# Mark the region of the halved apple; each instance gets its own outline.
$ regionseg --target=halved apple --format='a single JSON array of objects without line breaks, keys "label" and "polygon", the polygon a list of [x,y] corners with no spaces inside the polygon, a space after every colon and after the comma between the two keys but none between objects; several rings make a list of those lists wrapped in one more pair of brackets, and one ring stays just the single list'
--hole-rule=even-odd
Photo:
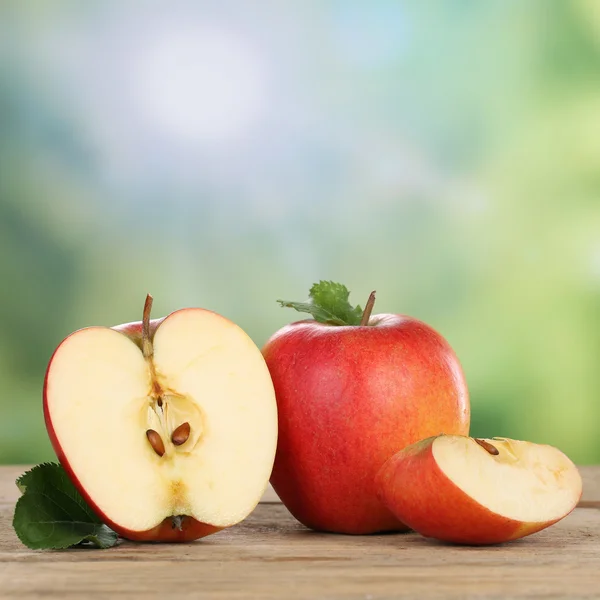
[{"label": "halved apple", "polygon": [[469,544],[494,544],[516,539],[539,531],[567,516],[576,506],[582,494],[582,481],[577,468],[564,454],[554,447],[504,438],[480,439],[454,435],[441,435],[417,442],[394,455],[383,465],[376,478],[378,496],[397,518],[422,535],[456,543]]},{"label": "halved apple", "polygon": [[143,321],[111,328],[91,327],[73,333],[60,344],[49,362],[44,388],[44,409],[46,424],[56,455],[88,503],[108,525],[128,540],[181,541],[199,538],[241,521],[254,509],[267,485],[274,460],[277,437],[277,413],[272,381],[259,349],[239,327],[214,312],[195,308],[179,310],[162,319],[150,321],[151,297],[147,297]]}]

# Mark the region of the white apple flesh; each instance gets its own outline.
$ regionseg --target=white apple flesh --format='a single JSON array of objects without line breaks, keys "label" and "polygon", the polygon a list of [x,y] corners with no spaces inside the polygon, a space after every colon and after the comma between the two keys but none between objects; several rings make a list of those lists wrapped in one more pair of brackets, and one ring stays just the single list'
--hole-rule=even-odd
[{"label": "white apple flesh", "polygon": [[277,436],[277,412],[272,382],[259,349],[239,327],[216,313],[201,309],[182,309],[161,320],[149,322],[150,298],[144,312],[144,321],[115,328],[91,327],[70,334],[56,350],[48,366],[44,394],[44,408],[47,427],[57,456],[85,498],[104,521],[124,537],[137,540],[191,540],[240,522],[254,509],[268,483],[274,459]]},{"label": "white apple flesh", "polygon": [[522,537],[541,530],[565,517],[576,507],[582,492],[582,481],[577,468],[564,454],[554,447],[504,438],[480,439],[454,435],[440,435],[416,443],[402,450],[388,460],[379,471],[376,482],[379,497],[391,512],[410,527],[425,536],[456,543],[471,544],[487,544],[504,542]]}]

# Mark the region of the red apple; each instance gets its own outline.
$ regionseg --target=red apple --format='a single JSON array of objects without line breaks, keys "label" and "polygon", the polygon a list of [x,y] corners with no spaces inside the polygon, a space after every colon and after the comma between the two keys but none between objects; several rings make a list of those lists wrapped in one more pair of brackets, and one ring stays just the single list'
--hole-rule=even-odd
[{"label": "red apple", "polygon": [[44,410],[47,429],[56,455],[80,492],[98,516],[124,538],[143,541],[183,541],[197,539],[239,522],[253,510],[267,485],[275,452],[277,433],[276,405],[272,383],[260,351],[237,325],[211,311],[193,308],[176,311],[163,319],[150,321],[151,296],[147,299],[143,321],[111,328],[91,327],[74,332],[59,345],[49,363],[44,386]]},{"label": "red apple", "polygon": [[480,439],[451,435],[442,435],[423,440],[400,451],[386,462],[377,476],[378,493],[383,503],[401,520],[422,535],[460,544],[494,544],[516,539],[540,531],[568,515],[576,506],[582,494],[582,482],[577,468],[562,452],[550,446],[504,438]]},{"label": "red apple", "polygon": [[[470,413],[467,387],[458,359],[445,339],[425,323],[407,316],[392,314],[369,315],[374,295],[365,313],[347,304],[348,292],[344,286],[323,282],[312,287],[310,303],[281,303],[302,310],[309,310],[327,322],[307,320],[288,325],[274,334],[262,350],[273,380],[278,405],[279,439],[271,482],[284,504],[299,521],[313,529],[341,533],[360,534],[407,529],[377,498],[374,479],[382,464],[400,449],[424,437],[442,432],[468,434]],[[357,325],[329,324],[346,320]]]}]

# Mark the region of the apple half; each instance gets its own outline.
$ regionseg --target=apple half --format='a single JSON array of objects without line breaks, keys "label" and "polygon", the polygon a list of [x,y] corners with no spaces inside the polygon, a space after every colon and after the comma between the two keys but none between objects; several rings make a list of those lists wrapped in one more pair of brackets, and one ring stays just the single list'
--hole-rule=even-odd
[{"label": "apple half", "polygon": [[90,327],[71,334],[58,346],[49,363],[44,386],[44,415],[54,451],[82,495],[103,521],[125,538],[143,541],[184,541],[200,538],[241,521],[254,509],[269,481],[277,443],[277,416],[274,390],[263,356],[247,334],[235,324],[214,312],[196,308],[179,310],[162,319],[150,321],[151,297],[147,296],[143,322],[126,324],[114,328]]},{"label": "apple half", "polygon": [[492,544],[517,539],[542,530],[568,515],[576,506],[582,494],[582,480],[576,467],[564,454],[554,447],[504,438],[480,439],[455,435],[441,435],[423,440],[404,449],[386,461],[376,477],[378,496],[397,518],[422,535],[450,542],[464,544]]}]

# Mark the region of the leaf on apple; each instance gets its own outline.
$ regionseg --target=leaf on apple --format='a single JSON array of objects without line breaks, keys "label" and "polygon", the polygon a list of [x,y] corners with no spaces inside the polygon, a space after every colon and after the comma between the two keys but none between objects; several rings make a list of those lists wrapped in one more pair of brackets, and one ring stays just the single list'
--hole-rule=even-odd
[{"label": "leaf on apple", "polygon": [[101,522],[76,489],[61,466],[53,463],[45,463],[35,467],[17,479],[16,483],[23,495],[17,502],[13,522],[13,527],[22,543],[32,549],[63,549],[78,545],[90,547],[107,548],[115,545],[118,540],[117,534]]},{"label": "leaf on apple", "polygon": [[301,312],[305,312],[311,314],[315,320],[322,323],[345,326],[360,326],[363,311],[360,306],[353,307],[349,302],[349,290],[342,284],[330,281],[321,281],[312,286],[309,293],[309,300],[305,302],[297,302],[278,300],[282,307],[289,307]]}]

